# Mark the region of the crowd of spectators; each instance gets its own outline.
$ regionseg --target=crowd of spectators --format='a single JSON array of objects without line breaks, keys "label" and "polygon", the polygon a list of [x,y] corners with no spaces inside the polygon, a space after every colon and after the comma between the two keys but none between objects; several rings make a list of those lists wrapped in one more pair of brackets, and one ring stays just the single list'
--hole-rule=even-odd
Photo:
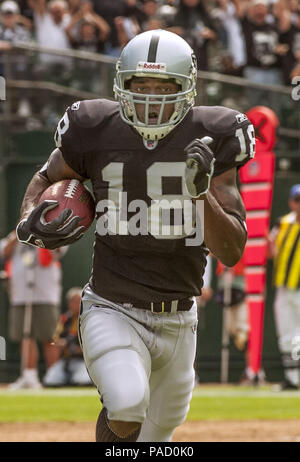
[{"label": "crowd of spectators", "polygon": [[[6,75],[1,65],[1,58],[12,45],[31,41],[41,46],[61,50],[71,49],[104,54],[113,57],[117,57],[127,42],[140,32],[162,28],[177,33],[187,40],[195,51],[199,70],[214,71],[226,74],[245,77],[255,83],[287,85],[291,83],[293,77],[298,75],[300,70],[300,0],[112,0],[19,0],[4,0],[0,5],[0,75]],[[83,90],[88,90],[82,84],[81,76],[90,75],[89,90],[99,94],[99,75],[93,80],[93,62],[77,63],[74,68],[74,62],[64,56],[41,53],[35,67],[39,72],[39,77],[43,72],[50,76],[61,77],[64,84],[68,85],[67,76],[73,72],[71,87]],[[15,54],[14,78],[26,78],[26,64],[23,56]],[[259,89],[251,94],[252,105],[260,104],[262,95]],[[269,106],[276,110],[276,94],[273,102],[270,95]]]},{"label": "crowd of spectators", "polygon": [[[107,55],[116,57],[127,42],[139,32],[160,28],[168,29],[184,37],[191,45],[195,51],[198,59],[198,68],[202,70],[212,70],[209,50],[218,47],[219,70],[226,73],[245,76],[256,81],[267,83],[289,83],[293,74],[297,75],[300,59],[300,4],[298,0],[116,0],[21,0],[17,2],[13,0],[4,0],[0,5],[0,50],[7,50],[11,44],[32,41],[42,46],[60,49],[72,49],[103,53]],[[59,62],[59,57],[45,55],[44,60],[48,63]]]}]

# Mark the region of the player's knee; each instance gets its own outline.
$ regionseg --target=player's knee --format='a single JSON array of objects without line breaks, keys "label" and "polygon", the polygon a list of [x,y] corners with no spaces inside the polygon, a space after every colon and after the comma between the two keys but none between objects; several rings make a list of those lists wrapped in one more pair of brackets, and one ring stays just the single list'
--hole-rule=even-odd
[{"label": "player's knee", "polygon": [[174,397],[172,401],[160,410],[158,408],[155,416],[151,415],[152,420],[162,429],[168,430],[176,427],[183,423],[188,413],[189,409],[190,402],[194,385],[194,371],[190,371],[192,372],[182,375],[182,376],[178,386],[180,393],[176,393],[176,397]]},{"label": "player's knee", "polygon": [[142,390],[135,388],[136,395],[134,398],[132,392],[128,393],[124,393],[118,389],[114,394],[114,389],[110,394],[105,402],[108,407],[108,418],[111,420],[117,420],[127,422],[136,422],[143,423],[146,417],[146,413],[148,406],[148,400],[145,394]]},{"label": "player's knee", "polygon": [[103,395],[102,397],[108,411],[108,418],[112,420],[140,422],[145,421],[146,413],[149,403],[149,387],[140,370],[137,370],[134,366],[128,367],[128,363],[126,366],[120,366],[120,377],[125,379],[115,383],[110,387],[103,390]]},{"label": "player's knee", "polygon": [[167,428],[172,426],[177,426],[183,423],[187,416],[189,410],[194,384],[194,372],[191,376],[187,377],[185,381],[182,385],[182,390],[185,390],[185,394],[184,392],[180,395],[178,397],[172,411],[170,413],[170,418],[164,420],[164,424],[163,426]]},{"label": "player's knee", "polygon": [[89,372],[101,395],[103,403],[107,409],[109,419],[114,420],[143,422],[146,416],[146,411],[149,404],[149,386],[147,377],[138,357],[138,353],[132,350],[116,350],[108,353],[99,358],[90,365]]},{"label": "player's knee", "polygon": [[[84,357],[90,377],[99,390],[103,404],[107,410],[109,419],[118,420],[144,422],[147,408],[149,404],[149,385],[146,370],[150,367],[141,357],[134,346],[134,334],[123,321],[115,316],[99,311],[91,311],[86,317],[82,319],[81,328]],[[119,335],[110,335],[114,330]]]}]

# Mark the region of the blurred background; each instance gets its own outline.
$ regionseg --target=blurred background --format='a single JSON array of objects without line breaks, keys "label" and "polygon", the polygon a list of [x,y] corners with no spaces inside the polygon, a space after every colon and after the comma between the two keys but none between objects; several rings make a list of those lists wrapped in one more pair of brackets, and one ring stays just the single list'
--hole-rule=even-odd
[{"label": "blurred background", "polygon": [[[170,30],[181,35],[191,44],[198,58],[198,93],[196,105],[222,105],[244,112],[258,104],[273,108],[279,120],[275,149],[276,165],[271,223],[278,217],[287,213],[288,194],[291,186],[300,180],[300,117],[299,104],[300,92],[297,88],[300,59],[300,3],[296,0],[273,1],[217,0],[155,0],[68,0],[28,0],[18,1],[8,0],[0,3],[0,71],[2,87],[0,93],[0,238],[4,237],[15,227],[25,189],[34,172],[45,162],[55,146],[53,138],[56,127],[66,108],[77,100],[96,98],[113,98],[113,82],[116,60],[125,44],[136,34],[146,30],[161,28]],[[222,322],[222,310],[213,296],[202,310],[198,332],[198,352],[195,366],[201,382],[220,382]],[[92,245],[94,228],[91,228],[84,238],[72,246],[62,261],[63,271],[63,300],[70,286],[84,286],[90,275],[93,249]],[[276,338],[273,315],[272,262],[268,262],[263,352],[263,368],[269,381],[279,381],[283,376]],[[9,305],[7,296],[5,275],[2,268],[2,277],[0,293],[0,335],[7,340],[7,361],[0,361],[0,383],[7,383],[16,377],[19,367],[19,354],[17,346],[8,340],[7,330]],[[229,383],[238,381],[244,369],[244,354],[230,343]],[[255,53],[249,49],[249,18],[259,24]],[[211,287],[214,291],[217,285],[216,262],[213,262]],[[42,359],[39,368],[44,371]]]}]

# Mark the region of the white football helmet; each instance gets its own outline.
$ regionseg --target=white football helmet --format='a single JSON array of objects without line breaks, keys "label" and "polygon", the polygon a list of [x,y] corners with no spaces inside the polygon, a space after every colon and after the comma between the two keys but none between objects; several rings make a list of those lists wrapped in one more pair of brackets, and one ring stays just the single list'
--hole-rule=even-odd
[{"label": "white football helmet", "polygon": [[[197,68],[195,54],[186,41],[176,34],[163,30],[151,30],[135,36],[124,48],[116,66],[116,76],[114,84],[114,94],[120,105],[120,115],[123,121],[134,127],[145,140],[153,140],[157,141],[163,138],[181,122],[189,110],[195,104]],[[176,94],[160,95],[142,94],[134,93],[128,89],[128,83],[134,76],[141,77],[153,77],[161,79],[174,79],[176,83],[180,85],[180,89]],[[155,124],[149,122],[149,104],[160,106],[159,116]],[[168,121],[162,123],[163,110],[168,103],[174,105],[174,111]],[[145,104],[145,121],[140,121],[137,115],[135,104]]]}]

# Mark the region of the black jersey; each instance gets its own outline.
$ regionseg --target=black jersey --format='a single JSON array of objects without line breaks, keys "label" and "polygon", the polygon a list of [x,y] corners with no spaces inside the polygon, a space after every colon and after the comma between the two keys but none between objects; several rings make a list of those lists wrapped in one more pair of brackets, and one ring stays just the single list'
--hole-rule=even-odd
[{"label": "black jersey", "polygon": [[281,58],[282,62],[282,69],[286,85],[291,85],[291,74],[294,68],[296,67],[298,60],[297,56],[299,56],[300,48],[300,28],[296,25],[291,25],[288,31],[281,34],[281,42],[288,45],[288,52]]},{"label": "black jersey", "polygon": [[[81,176],[91,180],[97,205],[96,212],[97,221],[92,274],[90,282],[94,291],[105,298],[118,302],[124,302],[173,300],[201,294],[202,278],[205,267],[207,250],[203,241],[197,245],[187,245],[187,233],[175,234],[175,221],[168,224],[173,234],[167,235],[157,231],[157,221],[162,220],[163,213],[156,214],[157,203],[165,199],[169,201],[177,200],[182,204],[190,200],[184,181],[185,158],[184,147],[194,139],[208,135],[213,138],[212,149],[216,157],[214,175],[219,175],[225,171],[245,164],[254,153],[255,140],[253,127],[245,115],[222,107],[194,107],[178,126],[153,149],[148,149],[144,146],[142,137],[131,127],[122,121],[119,115],[119,104],[108,100],[92,100],[75,103],[69,108],[59,123],[55,136],[56,143],[68,165]],[[143,217],[148,219],[146,232],[142,227],[140,233],[130,233],[130,222],[142,221]]]},{"label": "black jersey", "polygon": [[266,23],[261,25],[253,22],[246,17],[241,20],[242,28],[245,40],[247,56],[247,66],[251,66],[258,67],[262,69],[267,69],[280,67],[280,59],[275,51],[280,39],[280,34],[276,25]]}]

